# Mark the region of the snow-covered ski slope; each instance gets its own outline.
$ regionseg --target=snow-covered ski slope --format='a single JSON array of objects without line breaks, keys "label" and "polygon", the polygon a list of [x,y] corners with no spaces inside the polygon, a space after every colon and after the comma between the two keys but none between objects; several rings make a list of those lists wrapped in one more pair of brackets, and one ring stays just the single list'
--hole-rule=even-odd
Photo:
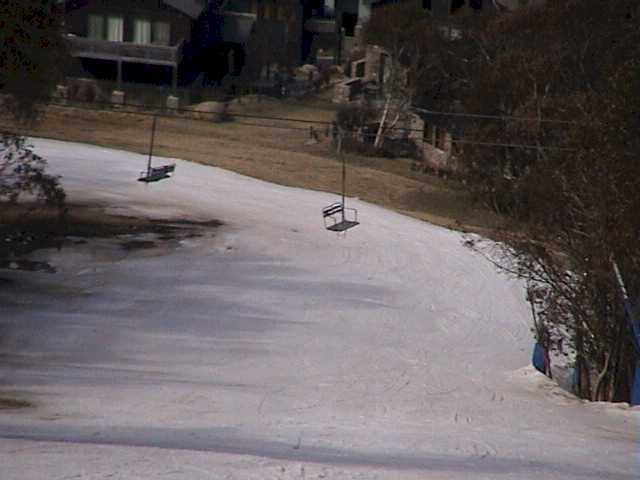
[{"label": "snow-covered ski slope", "polygon": [[124,251],[115,239],[94,239],[71,248],[40,252],[37,257],[51,262],[59,273],[1,272],[5,280],[0,288],[0,390],[28,394],[38,406],[22,411],[0,411],[0,480],[117,478],[122,479],[593,479],[628,480],[640,478],[637,410],[602,404],[585,404],[564,393],[528,367],[532,343],[522,286],[499,273],[486,261],[464,247],[460,235],[353,199],[363,223],[342,239],[322,228],[321,208],[335,200],[335,195],[274,185],[217,169],[178,160],[175,178],[148,186],[134,180],[147,163],[143,155],[57,141],[33,140],[37,152],[48,159],[52,171],[61,174],[71,202],[101,205],[118,214],[205,221],[217,219],[226,224],[206,235],[143,250]]}]

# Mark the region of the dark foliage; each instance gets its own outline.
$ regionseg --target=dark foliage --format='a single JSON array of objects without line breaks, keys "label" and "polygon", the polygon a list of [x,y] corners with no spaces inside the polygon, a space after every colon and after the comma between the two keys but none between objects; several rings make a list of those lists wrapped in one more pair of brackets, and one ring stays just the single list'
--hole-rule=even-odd
[{"label": "dark foliage", "polygon": [[[62,75],[67,57],[61,28],[62,19],[53,0],[2,0],[0,4],[0,104],[3,113],[20,123],[38,121],[38,104],[48,99]],[[66,196],[57,177],[45,173],[46,161],[28,148],[22,136],[3,132],[0,136],[0,204],[4,208],[23,199],[32,200],[62,209]],[[21,237],[30,237],[30,232],[19,230],[17,226],[2,225],[3,247],[0,253],[5,256],[20,254]]]},{"label": "dark foliage", "polygon": [[[420,69],[406,62],[409,73],[420,76],[411,83],[422,86],[415,94],[415,102],[428,109],[490,115],[500,118],[451,117],[448,121],[464,134],[466,142],[485,142],[494,146],[465,143],[460,154],[468,185],[479,200],[514,220],[514,228],[503,236],[510,255],[502,265],[530,282],[538,339],[554,350],[575,350],[575,363],[580,372],[577,393],[586,398],[601,400],[628,400],[636,360],[612,263],[617,262],[633,298],[640,298],[640,252],[636,249],[640,231],[640,191],[638,187],[640,144],[640,6],[636,0],[548,0],[545,5],[515,11],[447,20],[447,24],[431,23],[422,30],[422,37],[404,41],[425,43]],[[494,144],[509,144],[513,147],[498,147]]]},{"label": "dark foliage", "polygon": [[41,157],[33,153],[25,144],[24,138],[8,135],[0,136],[0,202],[16,203],[20,197],[29,196],[42,201],[48,205],[59,207],[64,204],[65,194],[59,183],[57,177],[45,173],[46,161]]},{"label": "dark foliage", "polygon": [[36,113],[35,105],[48,99],[62,75],[68,58],[62,32],[62,16],[56,9],[56,3],[52,0],[3,0],[0,4],[0,93],[5,95],[2,108],[9,111],[15,117],[21,120],[32,120]]}]

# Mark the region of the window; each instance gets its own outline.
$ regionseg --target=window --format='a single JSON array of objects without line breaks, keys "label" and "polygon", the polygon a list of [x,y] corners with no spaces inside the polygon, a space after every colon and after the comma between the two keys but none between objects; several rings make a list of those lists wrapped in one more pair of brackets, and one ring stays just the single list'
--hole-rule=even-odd
[{"label": "window", "polygon": [[423,138],[425,142],[431,144],[435,144],[436,127],[431,124],[427,123],[425,125]]},{"label": "window", "polygon": [[170,24],[166,22],[155,22],[153,26],[153,43],[155,44],[167,46],[169,45],[171,40],[170,29]]},{"label": "window", "polygon": [[114,42],[123,42],[123,18],[120,16],[109,16],[107,20],[107,40]]},{"label": "window", "polygon": [[358,22],[358,16],[356,13],[344,12],[342,14],[342,27],[345,32],[345,36],[349,37],[353,37],[355,33],[355,27]]},{"label": "window", "polygon": [[134,29],[133,42],[139,44],[151,44],[151,21],[144,19],[134,19]]},{"label": "window", "polygon": [[100,40],[104,40],[105,37],[104,32],[104,17],[100,15],[89,15],[88,20],[88,38],[93,39]]},{"label": "window", "polygon": [[248,13],[252,12],[252,4],[251,0],[228,0],[225,4],[225,10],[227,11],[243,13]]}]

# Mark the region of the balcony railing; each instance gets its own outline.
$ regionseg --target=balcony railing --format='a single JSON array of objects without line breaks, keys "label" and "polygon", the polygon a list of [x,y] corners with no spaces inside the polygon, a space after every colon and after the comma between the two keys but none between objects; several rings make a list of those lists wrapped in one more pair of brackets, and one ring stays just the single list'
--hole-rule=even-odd
[{"label": "balcony railing", "polygon": [[331,34],[337,32],[337,28],[336,19],[328,17],[315,16],[310,18],[305,22],[304,26],[305,30],[312,33],[321,34]]},{"label": "balcony railing", "polygon": [[124,42],[115,42],[103,40],[90,39],[85,37],[67,36],[67,40],[70,47],[71,54],[76,57],[91,58],[129,62],[172,66],[176,66],[181,62],[184,41],[175,46],[165,46],[149,44],[139,44]]}]

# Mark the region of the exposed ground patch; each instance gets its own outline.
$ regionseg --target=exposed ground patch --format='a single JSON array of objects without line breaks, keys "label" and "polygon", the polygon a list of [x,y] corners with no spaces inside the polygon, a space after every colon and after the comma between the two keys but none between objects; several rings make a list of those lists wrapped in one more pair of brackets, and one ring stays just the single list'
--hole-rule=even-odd
[{"label": "exposed ground patch", "polygon": [[0,396],[0,411],[3,410],[21,409],[33,407],[32,403],[26,400],[22,399],[8,397],[4,396]]},{"label": "exposed ground patch", "polygon": [[[37,250],[47,248],[64,248],[74,245],[86,243],[88,238],[110,238],[121,239],[120,247],[127,251],[153,249],[160,242],[198,237],[203,235],[222,225],[218,220],[210,220],[201,222],[182,219],[172,219],[160,220],[109,214],[100,206],[90,205],[67,205],[64,210],[38,205],[21,205],[2,205],[0,212],[0,269],[54,272],[53,268],[44,262],[30,260],[25,256]],[[150,233],[154,238],[147,238]],[[0,287],[3,281],[0,277]]]}]

